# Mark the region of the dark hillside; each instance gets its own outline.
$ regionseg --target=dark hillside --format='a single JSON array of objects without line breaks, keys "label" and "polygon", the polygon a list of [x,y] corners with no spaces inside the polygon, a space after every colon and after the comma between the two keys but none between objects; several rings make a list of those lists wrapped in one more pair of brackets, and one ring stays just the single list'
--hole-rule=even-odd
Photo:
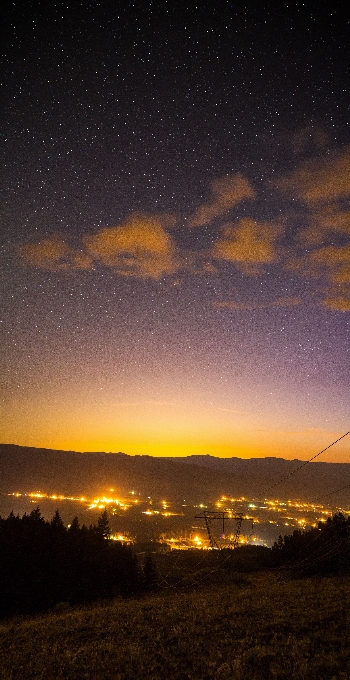
[{"label": "dark hillside", "polygon": [[194,465],[185,466],[171,459],[145,456],[128,456],[122,453],[112,454],[100,453],[81,453],[40,449],[10,445],[0,445],[0,491],[5,492],[9,490],[23,491],[37,488],[39,483],[46,492],[81,494],[95,494],[112,487],[120,493],[126,493],[132,490],[144,496],[164,497],[176,500],[182,500],[190,497],[194,502],[206,499],[216,500],[221,494],[241,494],[250,491],[252,482],[259,486],[254,479]]},{"label": "dark hillside", "polygon": [[230,585],[213,585],[196,592],[169,593],[74,610],[65,609],[64,605],[53,614],[30,619],[4,622],[0,625],[0,677],[9,680],[48,680],[90,678],[98,680],[214,680],[294,680],[347,679],[350,665],[348,614],[350,607],[350,584],[348,578],[306,579],[292,582],[267,573],[237,579]]},{"label": "dark hillside", "polygon": [[[296,459],[292,460],[272,457],[244,459],[235,457],[227,458],[218,458],[207,455],[201,456],[190,456],[177,459],[180,464],[187,465],[195,465],[228,475],[236,475],[247,480],[252,480],[252,487],[257,494],[268,492],[269,495],[297,497],[301,496],[306,500],[315,500],[316,497],[325,495],[349,483],[349,489],[344,489],[332,498],[335,503],[350,504],[350,463],[330,463],[317,461],[304,465],[305,461]],[[277,482],[279,483],[272,490],[268,489]],[[302,469],[298,470],[302,465]]]},{"label": "dark hillside", "polygon": [[299,498],[314,500],[349,484],[349,488],[334,495],[331,502],[336,505],[350,503],[350,464],[316,462],[305,466],[295,474],[280,482],[285,477],[302,465],[302,461],[296,460],[291,461],[280,458],[250,459],[229,458],[223,459],[207,456],[192,456],[185,458],[174,458],[142,456],[129,456],[123,453],[82,453],[25,447],[2,443],[0,447],[0,492],[37,490],[38,485],[48,493],[77,494],[94,494],[104,492],[112,486],[120,494],[127,493],[132,490],[144,496],[164,497],[175,500],[191,499],[194,503],[204,501],[214,502],[223,494],[229,497],[262,497],[269,496]]}]

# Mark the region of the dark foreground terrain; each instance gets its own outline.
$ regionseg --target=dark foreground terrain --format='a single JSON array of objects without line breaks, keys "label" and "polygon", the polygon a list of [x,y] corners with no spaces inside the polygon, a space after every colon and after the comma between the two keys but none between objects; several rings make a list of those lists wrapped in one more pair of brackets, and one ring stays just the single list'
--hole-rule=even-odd
[{"label": "dark foreground terrain", "polygon": [[212,583],[191,592],[168,591],[128,600],[117,599],[107,604],[67,610],[63,604],[53,613],[29,619],[16,619],[0,624],[0,676],[3,680],[26,679],[88,678],[92,680],[205,680],[209,679],[224,680],[347,680],[350,676],[350,578],[346,576],[292,580],[283,572],[236,575],[224,584]]}]

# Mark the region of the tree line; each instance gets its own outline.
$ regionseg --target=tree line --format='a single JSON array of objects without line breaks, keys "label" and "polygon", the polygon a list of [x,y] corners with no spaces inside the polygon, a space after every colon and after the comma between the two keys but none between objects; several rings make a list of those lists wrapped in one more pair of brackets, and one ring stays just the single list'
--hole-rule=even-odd
[{"label": "tree line", "polygon": [[[0,518],[0,618],[23,614],[31,614],[51,609],[63,602],[73,605],[122,596],[131,596],[158,589],[162,579],[157,568],[165,565],[167,573],[174,561],[173,554],[155,555],[153,560],[150,554],[146,554],[141,567],[131,547],[110,539],[111,533],[107,511],[103,511],[96,525],[80,526],[77,516],[66,528],[57,510],[50,522],[43,518],[40,509],[36,509],[20,517],[12,512],[6,519]],[[281,536],[271,549],[261,546],[245,546],[233,550],[214,551],[202,556],[202,571],[213,573],[218,577],[222,569],[241,573],[274,568],[286,568],[298,576],[326,575],[350,572],[350,518],[338,513],[308,530],[296,530],[290,535]],[[179,558],[182,566],[175,579],[184,586],[198,567],[198,551],[189,551],[185,554],[176,556],[175,562],[179,571]],[[203,582],[208,582],[208,575],[203,573]]]},{"label": "tree line", "polygon": [[110,539],[110,530],[107,512],[103,511],[96,525],[80,526],[77,516],[67,529],[64,524],[57,509],[51,521],[46,521],[38,508],[20,517],[12,512],[6,519],[0,518],[0,618],[21,614],[30,614],[49,609],[60,603],[78,604],[120,596],[131,595],[147,589],[147,568],[150,572],[149,563],[146,570],[146,583],[137,561],[130,547]]},{"label": "tree line", "polygon": [[328,517],[326,522],[319,522],[317,526],[307,530],[294,530],[291,535],[280,536],[272,548],[272,565],[277,566],[290,566],[291,571],[297,575],[304,576],[317,574],[324,575],[335,575],[341,573],[348,573],[350,569],[350,517],[345,517],[340,511],[332,517]]}]

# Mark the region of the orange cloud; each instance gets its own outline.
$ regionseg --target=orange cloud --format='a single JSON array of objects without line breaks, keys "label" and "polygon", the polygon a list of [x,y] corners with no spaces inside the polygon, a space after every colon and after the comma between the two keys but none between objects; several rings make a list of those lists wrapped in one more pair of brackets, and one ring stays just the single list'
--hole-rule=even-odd
[{"label": "orange cloud", "polygon": [[322,280],[318,286],[318,293],[323,293],[324,298],[321,302],[322,305],[331,310],[345,312],[350,311],[350,243],[339,246],[335,246],[331,245],[320,248],[302,257],[290,260],[287,266],[290,269],[307,278],[313,277]]},{"label": "orange cloud", "polygon": [[223,228],[221,236],[214,245],[212,252],[214,258],[228,260],[237,263],[248,273],[255,273],[254,266],[258,265],[267,264],[276,261],[277,257],[277,252],[275,244],[276,239],[281,232],[281,228],[271,224],[262,222],[256,222],[249,218],[243,218],[236,224],[230,223]]},{"label": "orange cloud", "polygon": [[317,268],[321,273],[326,273],[327,276],[332,283],[349,284],[350,282],[350,243],[343,246],[326,246],[315,251],[310,254],[308,259],[312,267]]},{"label": "orange cloud", "polygon": [[255,192],[246,178],[238,173],[212,181],[210,185],[212,193],[212,200],[198,208],[194,214],[189,218],[188,222],[191,227],[201,226],[208,224],[217,217],[224,214],[244,199],[251,199],[255,198]]},{"label": "orange cloud", "polygon": [[312,246],[321,245],[328,236],[332,234],[350,235],[350,211],[342,211],[337,204],[330,204],[321,211],[311,214],[310,219],[310,226],[304,230],[300,232],[298,239],[301,243]]},{"label": "orange cloud", "polygon": [[285,190],[308,203],[327,202],[350,196],[350,147],[346,147],[336,155],[328,156],[321,159],[313,159],[305,163],[293,173],[279,180],[276,184],[280,189]]},{"label": "orange cloud", "polygon": [[350,236],[350,211],[340,210],[339,206],[334,204],[324,206],[323,210],[310,214],[310,225],[299,233],[298,239],[301,244],[308,246],[317,246],[322,244],[330,235],[339,234],[346,236]]},{"label": "orange cloud", "polygon": [[35,244],[28,244],[20,247],[19,252],[23,262],[31,266],[52,271],[79,269],[89,269],[92,263],[91,258],[83,252],[74,250],[66,242],[60,235],[55,235],[42,240]]},{"label": "orange cloud", "polygon": [[290,306],[295,306],[301,304],[302,301],[301,298],[294,296],[286,296],[284,297],[278,298],[271,304],[274,306],[279,306],[283,307]]},{"label": "orange cloud", "polygon": [[166,274],[173,273],[179,266],[179,262],[175,256],[175,248],[171,238],[164,227],[173,225],[174,221],[170,216],[155,217],[142,215],[133,215],[122,225],[115,227],[102,229],[95,234],[83,237],[83,249],[72,248],[61,235],[54,235],[35,244],[24,245],[18,250],[23,262],[31,266],[52,271],[69,271],[75,269],[91,269],[96,261],[113,268],[116,272],[125,275],[157,279]]},{"label": "orange cloud", "polygon": [[88,254],[105,265],[113,268],[117,273],[128,276],[144,277],[157,279],[166,274],[170,274],[176,271],[178,264],[175,257],[175,248],[171,238],[164,228],[175,222],[170,216],[156,217],[134,214],[122,225],[109,228],[103,228],[95,234],[84,238],[84,244]]},{"label": "orange cloud", "polygon": [[324,299],[323,304],[325,306],[329,309],[337,311],[345,312],[350,311],[350,295],[346,298],[341,296],[337,297],[328,297]]}]

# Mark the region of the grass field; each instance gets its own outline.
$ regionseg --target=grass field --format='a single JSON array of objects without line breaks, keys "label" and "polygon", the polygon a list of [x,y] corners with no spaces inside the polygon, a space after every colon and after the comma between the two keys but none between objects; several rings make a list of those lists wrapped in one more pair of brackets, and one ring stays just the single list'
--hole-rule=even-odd
[{"label": "grass field", "polygon": [[231,583],[211,585],[192,592],[172,592],[149,595],[141,599],[119,600],[102,605],[53,613],[30,619],[15,619],[0,625],[0,676],[2,680],[40,678],[44,680],[82,678],[93,680],[262,680],[268,679],[309,680],[350,680],[350,579],[343,577],[294,581],[272,574],[258,574],[242,578],[236,577]]}]

